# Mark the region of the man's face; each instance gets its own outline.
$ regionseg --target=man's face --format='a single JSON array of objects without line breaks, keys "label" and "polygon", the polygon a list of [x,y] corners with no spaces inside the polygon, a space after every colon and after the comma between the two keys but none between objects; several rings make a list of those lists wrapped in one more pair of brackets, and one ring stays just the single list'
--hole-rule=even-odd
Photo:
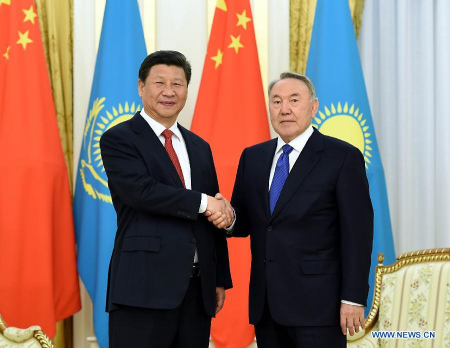
[{"label": "man's face", "polygon": [[274,85],[270,93],[269,106],[271,124],[274,129],[286,143],[288,143],[306,130],[312,124],[312,119],[315,115],[318,109],[318,102],[317,98],[311,101],[308,87],[303,81],[293,78],[288,78],[279,81]]},{"label": "man's face", "polygon": [[145,112],[151,117],[168,128],[173,125],[176,120],[178,115],[185,105],[187,97],[187,82],[184,70],[176,66],[170,66],[162,64],[152,66],[144,83],[139,79],[138,86],[139,95],[141,96]]}]

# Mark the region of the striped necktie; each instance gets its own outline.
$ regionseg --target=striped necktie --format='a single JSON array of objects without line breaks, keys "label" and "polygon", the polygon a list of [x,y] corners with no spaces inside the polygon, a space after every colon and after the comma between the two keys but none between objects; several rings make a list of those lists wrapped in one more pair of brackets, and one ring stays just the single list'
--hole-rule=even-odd
[{"label": "striped necktie", "polygon": [[183,185],[183,187],[185,187],[185,183],[183,174],[179,160],[177,155],[173,147],[172,142],[172,137],[173,133],[171,130],[167,129],[166,130],[162,132],[162,134],[165,138],[165,148],[180,178]]},{"label": "striped necktie", "polygon": [[285,182],[289,174],[289,154],[293,149],[291,145],[285,144],[282,148],[283,152],[278,159],[276,166],[274,175],[269,193],[269,199],[270,209],[271,215],[273,212]]}]

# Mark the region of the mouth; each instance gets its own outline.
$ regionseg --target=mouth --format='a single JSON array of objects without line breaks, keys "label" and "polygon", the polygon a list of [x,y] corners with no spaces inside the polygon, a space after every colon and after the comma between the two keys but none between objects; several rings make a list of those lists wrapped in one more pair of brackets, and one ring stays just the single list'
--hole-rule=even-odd
[{"label": "mouth", "polygon": [[163,105],[163,106],[170,107],[175,105],[175,102],[171,101],[160,101],[159,103]]}]

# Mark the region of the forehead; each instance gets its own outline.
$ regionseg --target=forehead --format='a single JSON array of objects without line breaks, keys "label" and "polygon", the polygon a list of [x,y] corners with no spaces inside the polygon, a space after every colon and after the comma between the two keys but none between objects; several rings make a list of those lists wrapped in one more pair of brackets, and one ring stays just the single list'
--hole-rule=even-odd
[{"label": "forehead", "polygon": [[152,66],[149,72],[148,76],[149,78],[160,77],[174,79],[179,79],[186,80],[186,78],[184,70],[180,67],[172,65],[158,64],[153,66]]},{"label": "forehead", "polygon": [[309,93],[307,85],[302,81],[298,79],[292,78],[286,78],[276,82],[272,88],[271,93],[271,98],[275,95],[282,96],[296,94],[300,94]]}]

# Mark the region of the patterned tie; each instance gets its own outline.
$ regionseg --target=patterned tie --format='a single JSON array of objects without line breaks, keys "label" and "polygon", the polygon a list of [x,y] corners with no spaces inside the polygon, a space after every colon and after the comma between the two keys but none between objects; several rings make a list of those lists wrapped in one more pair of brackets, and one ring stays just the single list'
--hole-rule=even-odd
[{"label": "patterned tie", "polygon": [[273,178],[271,187],[269,193],[269,197],[270,211],[272,215],[275,207],[283,187],[286,180],[289,174],[289,154],[293,149],[290,145],[286,144],[282,147],[283,152],[280,156],[277,162]]},{"label": "patterned tie", "polygon": [[173,147],[172,142],[172,137],[173,133],[171,130],[167,129],[166,130],[162,132],[162,134],[165,138],[165,148],[169,156],[172,161],[175,168],[180,178],[183,185],[183,187],[185,187],[185,183],[183,174],[178,157]]}]

